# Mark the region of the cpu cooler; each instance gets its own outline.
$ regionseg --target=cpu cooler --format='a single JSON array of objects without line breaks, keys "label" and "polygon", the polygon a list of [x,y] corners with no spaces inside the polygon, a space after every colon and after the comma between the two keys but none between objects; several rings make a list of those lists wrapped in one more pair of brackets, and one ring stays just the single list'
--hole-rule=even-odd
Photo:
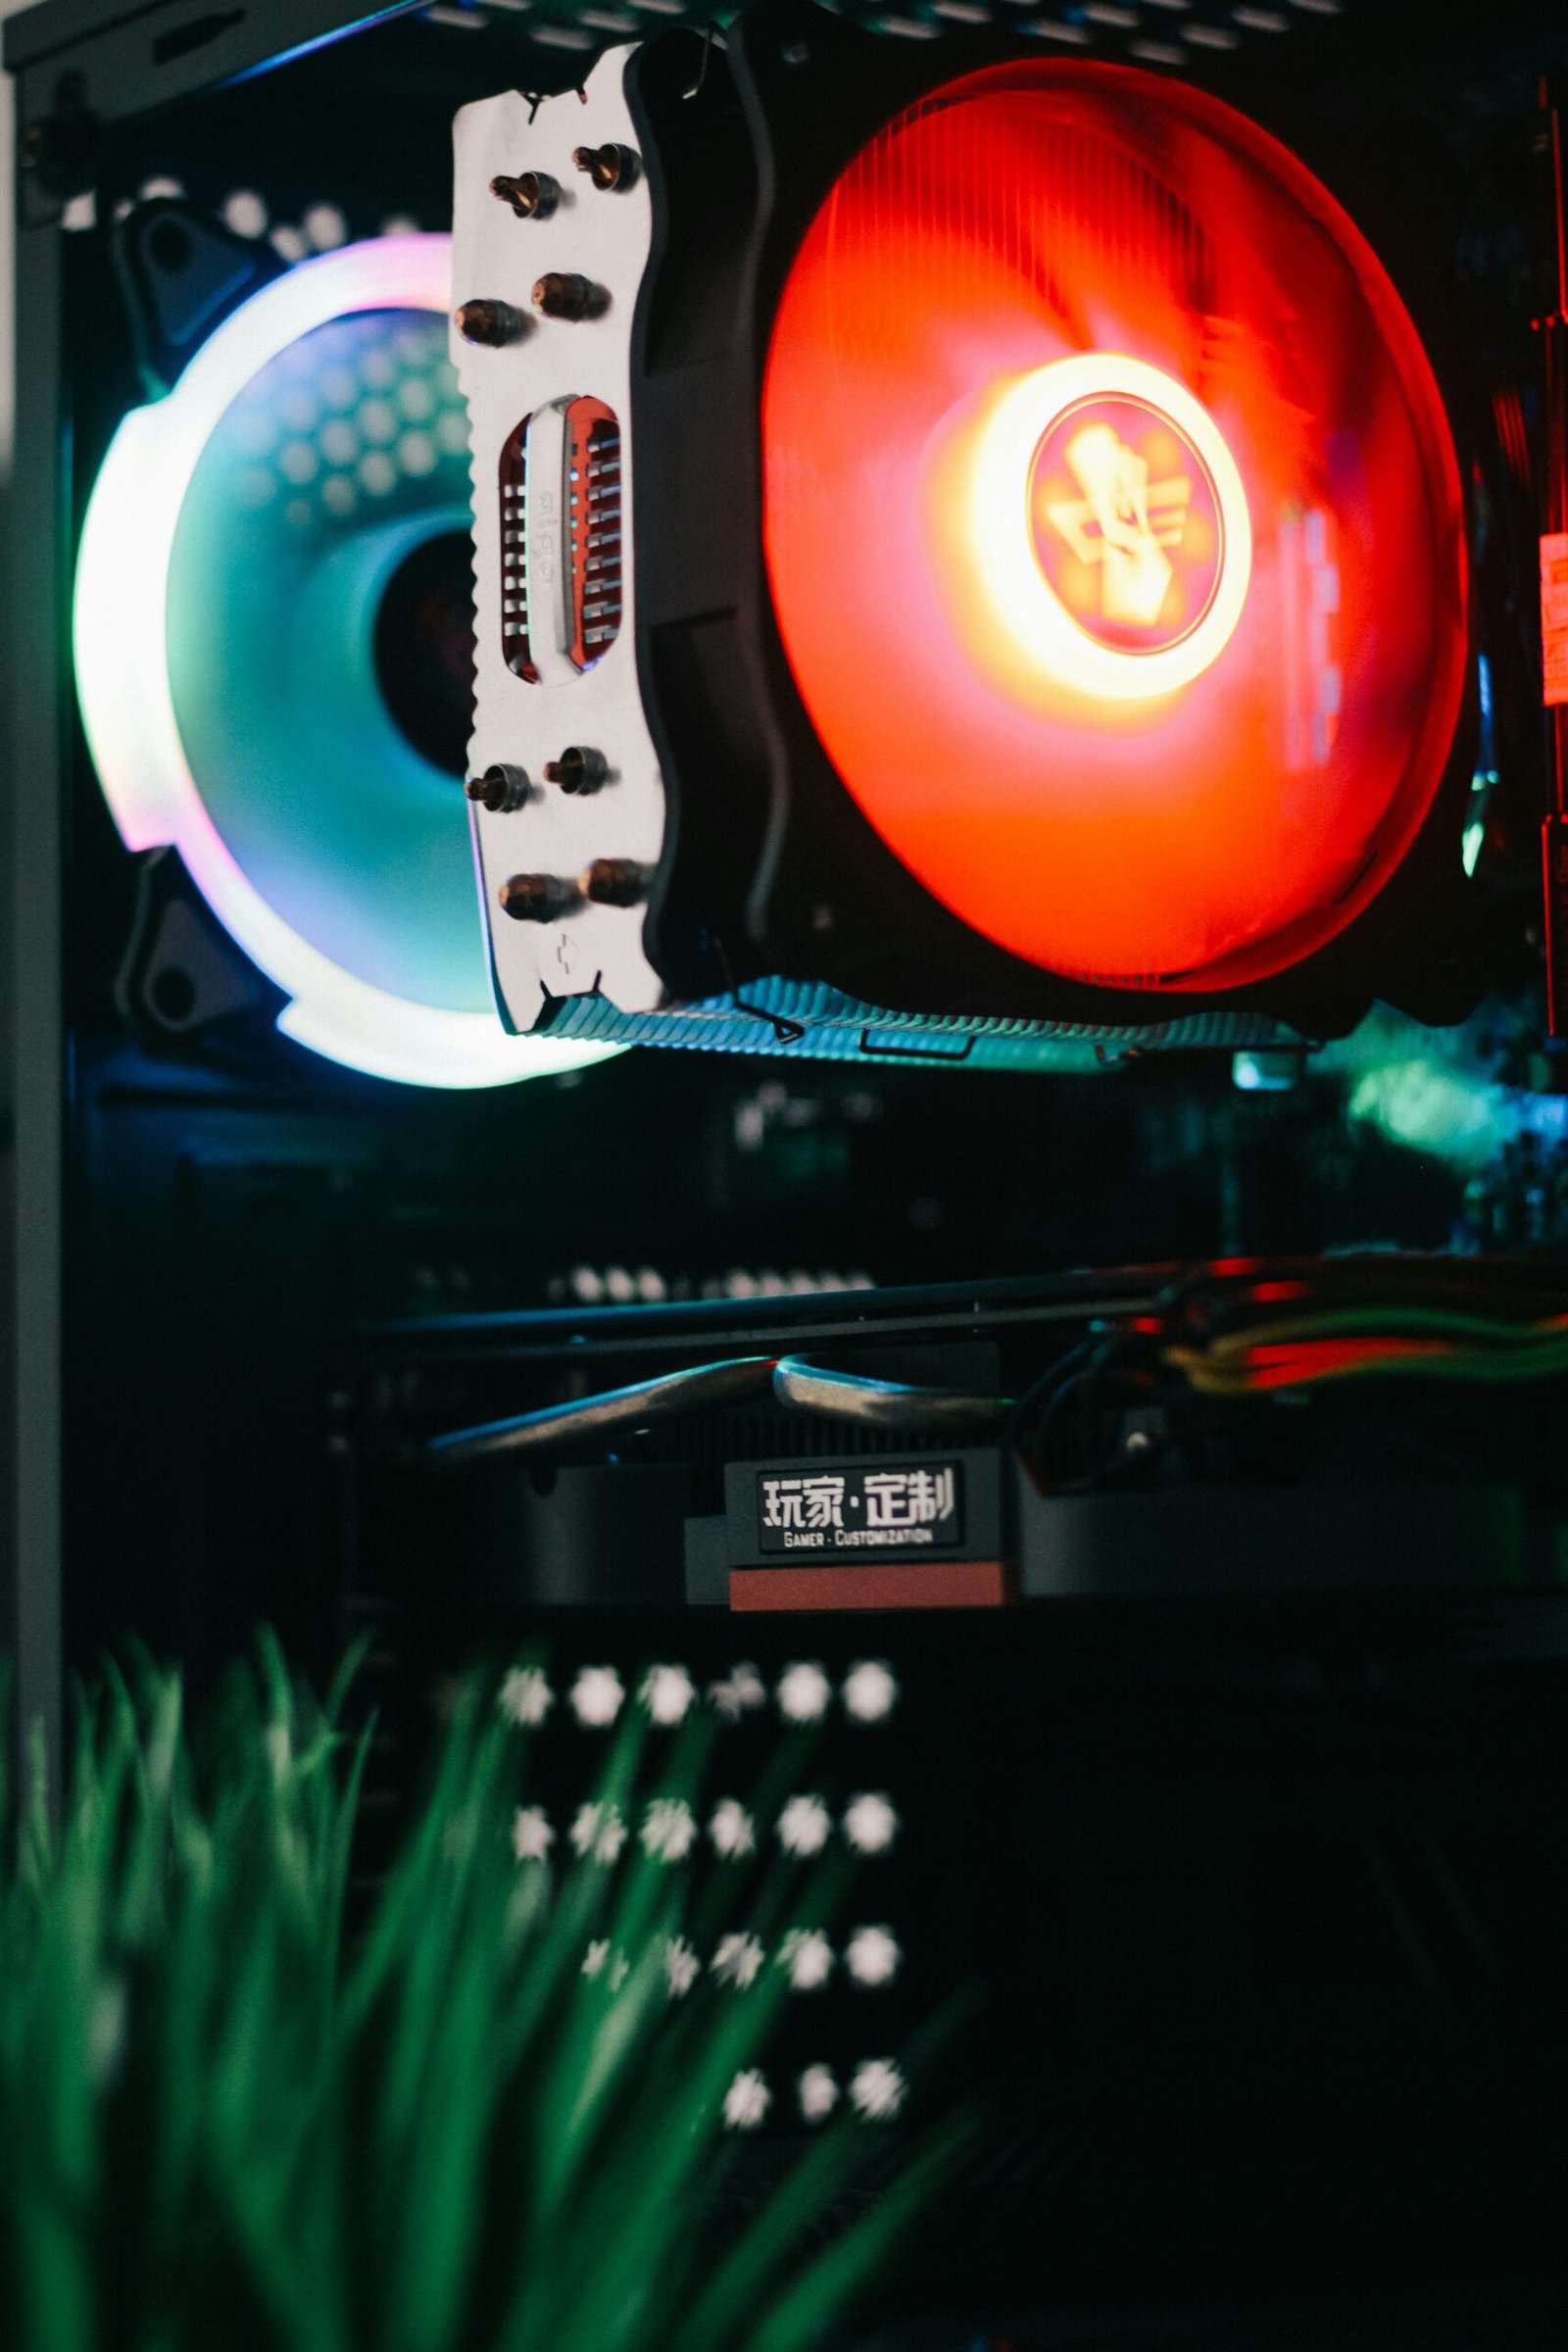
[{"label": "cpu cooler", "polygon": [[1193,82],[980,28],[890,40],[800,0],[765,0],[720,35],[682,28],[602,54],[576,89],[481,98],[457,114],[454,234],[369,236],[288,266],[164,196],[139,203],[112,234],[144,363],[163,395],[123,416],[87,503],[75,587],[76,682],[93,764],[127,847],[172,846],[219,921],[281,993],[283,1030],[337,1060],[414,1082],[485,1086],[640,1042],[1042,1067],[1170,1045],[1287,1050],[1348,1029],[1379,994],[1427,1018],[1456,1018],[1481,993],[1452,956],[1477,897],[1461,858],[1483,696],[1461,471],[1436,372],[1391,277],[1329,190],[1269,132]]},{"label": "cpu cooler", "polygon": [[472,416],[478,689],[467,786],[498,1003],[516,1032],[1031,1060],[1064,1037],[1240,1044],[1342,1030],[1378,991],[1419,1000],[1421,947],[1459,920],[1461,830],[1471,772],[1471,596],[1460,471],[1437,378],[1391,278],[1329,191],[1279,142],[1206,91],[1132,67],[1029,53],[987,32],[928,46],[887,42],[794,0],[742,16],[724,44],[681,32],[603,57],[575,96],[483,100],[458,116],[453,354]]}]

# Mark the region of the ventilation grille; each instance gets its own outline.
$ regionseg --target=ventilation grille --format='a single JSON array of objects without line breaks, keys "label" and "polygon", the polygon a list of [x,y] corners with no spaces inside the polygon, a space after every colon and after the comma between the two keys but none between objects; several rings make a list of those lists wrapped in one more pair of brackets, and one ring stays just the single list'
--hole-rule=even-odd
[{"label": "ventilation grille", "polygon": [[600,659],[618,635],[622,614],[622,552],[621,435],[617,417],[603,402],[580,398],[568,411],[572,576],[574,640],[570,659],[583,670]]},{"label": "ventilation grille", "polygon": [[531,682],[538,682],[539,673],[532,657],[529,624],[526,538],[527,440],[529,419],[524,417],[503,447],[499,472],[502,600],[502,635],[504,659],[512,672]]}]

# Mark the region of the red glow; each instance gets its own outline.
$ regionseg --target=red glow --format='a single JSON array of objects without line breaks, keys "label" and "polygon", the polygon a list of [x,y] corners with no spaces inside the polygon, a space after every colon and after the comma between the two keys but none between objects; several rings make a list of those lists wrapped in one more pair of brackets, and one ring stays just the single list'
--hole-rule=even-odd
[{"label": "red glow", "polygon": [[[1118,67],[1047,61],[992,70],[954,84],[888,126],[846,171],[807,233],[776,319],[763,395],[765,548],[779,624],[801,695],[839,774],[877,829],[927,888],[983,934],[1050,970],[1120,984],[1194,989],[1240,984],[1287,967],[1345,928],[1407,852],[1441,779],[1463,691],[1466,582],[1458,474],[1434,380],[1407,318],[1378,263],[1329,196],[1280,146],[1205,94]],[[1080,368],[1052,412],[1054,363],[1102,356],[1086,404]],[[1031,431],[1029,377],[1048,413]]]},{"label": "red glow", "polygon": [[1374,1365],[1405,1366],[1415,1359],[1452,1358],[1458,1351],[1447,1342],[1397,1338],[1361,1337],[1261,1346],[1248,1350],[1244,1361],[1248,1385],[1258,1390],[1290,1387],[1299,1382],[1359,1375]]}]

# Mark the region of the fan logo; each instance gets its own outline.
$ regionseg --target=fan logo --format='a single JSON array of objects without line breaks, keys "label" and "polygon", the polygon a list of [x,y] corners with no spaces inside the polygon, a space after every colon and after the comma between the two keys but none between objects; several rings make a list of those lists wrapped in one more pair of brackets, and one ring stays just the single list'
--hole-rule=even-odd
[{"label": "fan logo", "polygon": [[1053,593],[1079,628],[1107,650],[1133,655],[1160,653],[1179,645],[1200,627],[1216,602],[1225,568],[1225,531],[1220,500],[1210,470],[1191,437],[1155,404],[1133,394],[1079,398],[1054,419],[1035,451],[1030,479],[1030,517],[1036,560]]}]

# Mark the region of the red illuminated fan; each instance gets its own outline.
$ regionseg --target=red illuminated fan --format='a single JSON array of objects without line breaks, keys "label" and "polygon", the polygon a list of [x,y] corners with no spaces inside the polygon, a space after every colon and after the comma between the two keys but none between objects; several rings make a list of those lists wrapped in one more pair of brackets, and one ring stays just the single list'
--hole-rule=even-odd
[{"label": "red illuminated fan", "polygon": [[899,862],[964,926],[1038,971],[1121,988],[1228,991],[1281,975],[1345,932],[1403,861],[1436,797],[1456,730],[1467,656],[1466,564],[1457,467],[1432,371],[1386,273],[1341,209],[1290,154],[1230,109],[1198,90],[1117,66],[1027,61],[968,74],[901,112],[841,172],[799,243],[773,318],[761,397],[763,537],[774,617],[794,685],[839,779]]}]

